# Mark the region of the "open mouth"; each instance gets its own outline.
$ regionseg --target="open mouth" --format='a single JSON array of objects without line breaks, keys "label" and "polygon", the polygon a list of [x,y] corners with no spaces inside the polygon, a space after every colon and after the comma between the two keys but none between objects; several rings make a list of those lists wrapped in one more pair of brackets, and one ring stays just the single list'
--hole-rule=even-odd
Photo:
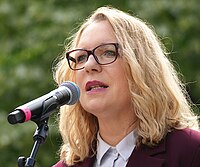
[{"label": "open mouth", "polygon": [[89,81],[88,83],[87,81],[86,87],[86,91],[90,91],[95,90],[108,88],[108,85],[102,82],[98,81]]}]

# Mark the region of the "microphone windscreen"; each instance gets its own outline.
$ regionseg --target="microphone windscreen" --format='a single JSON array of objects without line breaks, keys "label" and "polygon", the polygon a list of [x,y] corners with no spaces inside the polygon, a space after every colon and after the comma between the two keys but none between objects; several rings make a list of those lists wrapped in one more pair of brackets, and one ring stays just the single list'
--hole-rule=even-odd
[{"label": "microphone windscreen", "polygon": [[69,102],[68,101],[67,105],[72,105],[76,103],[79,99],[80,95],[80,90],[78,86],[74,83],[70,81],[65,81],[67,82],[63,82],[60,86],[64,86],[68,88],[69,89],[71,94],[71,98]]}]

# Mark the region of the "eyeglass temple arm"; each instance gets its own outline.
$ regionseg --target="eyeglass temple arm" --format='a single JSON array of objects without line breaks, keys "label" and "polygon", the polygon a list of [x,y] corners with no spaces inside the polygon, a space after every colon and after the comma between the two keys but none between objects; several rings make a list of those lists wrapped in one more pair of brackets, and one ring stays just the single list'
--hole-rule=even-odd
[{"label": "eyeglass temple arm", "polygon": [[76,59],[72,58],[74,57],[68,56],[68,59],[76,63]]}]

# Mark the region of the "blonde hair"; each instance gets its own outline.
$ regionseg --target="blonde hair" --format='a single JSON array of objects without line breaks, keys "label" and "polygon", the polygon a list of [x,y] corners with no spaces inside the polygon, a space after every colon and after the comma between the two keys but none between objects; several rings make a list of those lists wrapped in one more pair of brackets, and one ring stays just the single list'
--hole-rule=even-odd
[{"label": "blonde hair", "polygon": [[[138,142],[137,140],[138,145],[143,144],[153,146],[157,144],[165,137],[168,132],[174,128],[179,129],[187,128],[187,127],[199,130],[197,118],[192,112],[190,100],[184,86],[178,78],[178,75],[173,66],[164,52],[164,48],[151,27],[144,22],[137,18],[119,10],[109,7],[101,7],[96,10],[82,25],[73,38],[72,42],[68,45],[66,49],[73,49],[78,43],[82,33],[87,26],[94,22],[105,20],[109,21],[113,29],[119,44],[120,44],[122,57],[127,66],[127,70],[129,87],[132,97],[132,103],[134,107],[134,111],[138,119]],[[92,153],[95,154],[94,146],[96,142],[96,135],[98,131],[98,125],[97,118],[84,110],[79,102],[73,106],[67,106],[61,107],[59,127],[63,140],[63,145],[60,152],[61,158],[63,160],[69,165],[73,165],[78,162],[82,161]],[[56,82],[59,84],[67,80],[75,81],[74,72],[69,69],[67,62],[64,55],[56,67],[55,78]]]}]

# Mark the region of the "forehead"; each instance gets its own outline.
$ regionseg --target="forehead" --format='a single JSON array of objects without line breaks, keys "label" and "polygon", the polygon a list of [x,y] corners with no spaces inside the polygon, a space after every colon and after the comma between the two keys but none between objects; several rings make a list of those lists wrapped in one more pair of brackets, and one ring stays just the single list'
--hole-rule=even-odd
[{"label": "forehead", "polygon": [[95,47],[101,44],[108,43],[116,43],[117,41],[114,31],[111,25],[108,21],[105,20],[103,21],[94,22],[89,25],[85,28],[80,36],[79,43],[78,41],[77,47],[79,48],[83,48],[90,49]]}]

